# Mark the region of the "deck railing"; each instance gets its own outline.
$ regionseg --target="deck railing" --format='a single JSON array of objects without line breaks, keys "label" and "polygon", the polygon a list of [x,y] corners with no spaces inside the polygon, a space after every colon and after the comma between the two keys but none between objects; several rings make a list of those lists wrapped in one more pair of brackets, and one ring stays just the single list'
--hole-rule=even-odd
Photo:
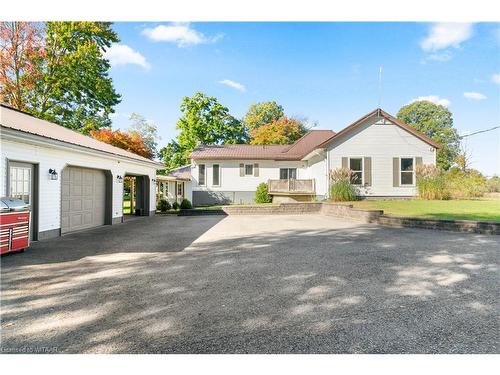
[{"label": "deck railing", "polygon": [[296,194],[313,195],[315,194],[315,179],[281,179],[279,180],[268,180],[268,188],[269,194],[285,194],[292,195]]}]

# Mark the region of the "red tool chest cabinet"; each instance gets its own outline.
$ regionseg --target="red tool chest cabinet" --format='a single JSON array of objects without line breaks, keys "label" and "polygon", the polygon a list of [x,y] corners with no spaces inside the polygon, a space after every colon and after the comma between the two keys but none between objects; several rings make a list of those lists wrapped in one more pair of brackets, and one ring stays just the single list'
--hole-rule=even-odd
[{"label": "red tool chest cabinet", "polygon": [[20,251],[29,247],[30,233],[29,229],[30,223],[30,217],[29,206],[19,199],[11,198],[1,198],[0,215],[0,254],[4,254],[10,252]]}]

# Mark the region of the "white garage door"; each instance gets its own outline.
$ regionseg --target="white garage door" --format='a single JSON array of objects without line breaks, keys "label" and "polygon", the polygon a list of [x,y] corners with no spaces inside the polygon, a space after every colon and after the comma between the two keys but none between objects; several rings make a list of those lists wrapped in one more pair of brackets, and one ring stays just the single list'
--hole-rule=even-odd
[{"label": "white garage door", "polygon": [[105,219],[106,181],[105,175],[103,171],[76,167],[67,167],[62,171],[61,182],[62,186],[61,215],[61,233],[65,233],[78,230],[104,225]]}]

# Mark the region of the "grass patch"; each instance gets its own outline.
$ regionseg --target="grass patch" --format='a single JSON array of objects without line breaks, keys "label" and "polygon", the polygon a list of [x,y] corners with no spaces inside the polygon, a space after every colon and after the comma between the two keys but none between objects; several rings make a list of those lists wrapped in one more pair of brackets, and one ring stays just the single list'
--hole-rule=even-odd
[{"label": "grass patch", "polygon": [[123,214],[131,214],[131,201],[129,200],[124,200],[123,203]]},{"label": "grass patch", "polygon": [[453,200],[446,201],[436,200],[425,200],[415,199],[413,200],[367,200],[351,202],[354,207],[364,209],[378,209],[389,215],[404,217],[416,217],[436,219],[455,220],[495,221],[500,223],[500,199],[487,199]]}]

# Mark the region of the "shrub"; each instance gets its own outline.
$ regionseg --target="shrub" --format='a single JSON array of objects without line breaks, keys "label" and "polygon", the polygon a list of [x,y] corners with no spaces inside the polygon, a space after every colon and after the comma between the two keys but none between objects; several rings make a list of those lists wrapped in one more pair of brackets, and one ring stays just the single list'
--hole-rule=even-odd
[{"label": "shrub", "polygon": [[432,200],[441,199],[464,199],[480,197],[488,190],[488,186],[486,178],[479,172],[474,170],[463,171],[457,168],[453,168],[445,172],[431,165],[425,165],[417,167],[416,172],[417,179],[416,184],[418,191],[419,198]]},{"label": "shrub", "polygon": [[487,191],[490,192],[500,192],[500,177],[496,176],[493,176],[487,180]]},{"label": "shrub", "polygon": [[181,202],[180,207],[180,209],[192,209],[192,205],[190,201],[189,200],[184,198]]},{"label": "shrub", "polygon": [[268,194],[268,186],[266,183],[262,183],[257,186],[257,187],[255,195],[255,202],[259,204],[265,203],[269,203],[272,201],[272,197]]},{"label": "shrub", "polygon": [[432,165],[424,165],[416,167],[416,184],[419,198],[433,200],[443,200],[450,199],[450,192],[447,185],[446,177],[441,170]]},{"label": "shrub", "polygon": [[179,203],[176,201],[174,201],[172,205],[172,209],[177,210],[179,209]]},{"label": "shrub", "polygon": [[452,199],[476,198],[483,196],[488,187],[486,178],[478,171],[474,170],[463,171],[457,168],[451,168],[446,174],[446,178]]},{"label": "shrub", "polygon": [[338,168],[331,171],[330,172],[331,187],[330,188],[330,196],[333,201],[353,201],[357,199],[357,191],[355,187],[351,183],[353,175],[351,170],[346,168]]},{"label": "shrub", "polygon": [[165,212],[169,210],[170,210],[171,206],[169,202],[165,199],[160,199],[160,200],[157,205],[157,210],[160,210],[161,212]]}]

